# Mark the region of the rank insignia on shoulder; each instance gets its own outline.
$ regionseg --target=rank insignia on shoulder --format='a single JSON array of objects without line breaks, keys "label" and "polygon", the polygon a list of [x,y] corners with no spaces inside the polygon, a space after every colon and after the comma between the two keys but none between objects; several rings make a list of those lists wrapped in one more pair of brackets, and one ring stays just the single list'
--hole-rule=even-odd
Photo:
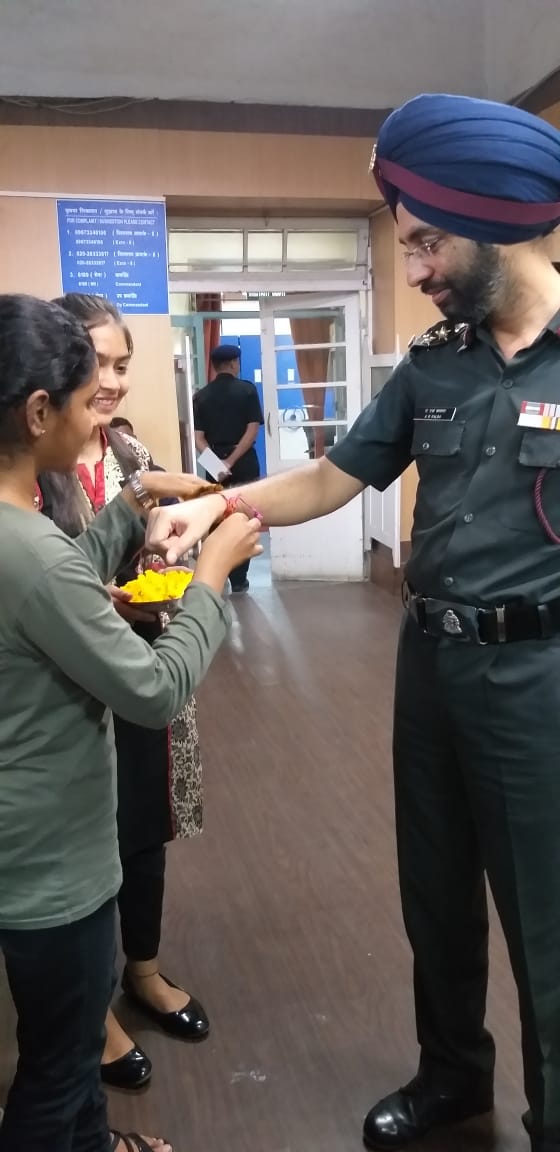
[{"label": "rank insignia on shoulder", "polygon": [[443,321],[432,326],[420,335],[412,338],[407,347],[411,350],[418,348],[432,348],[459,341],[459,351],[468,346],[472,338],[471,327],[466,323],[454,323],[450,321]]}]

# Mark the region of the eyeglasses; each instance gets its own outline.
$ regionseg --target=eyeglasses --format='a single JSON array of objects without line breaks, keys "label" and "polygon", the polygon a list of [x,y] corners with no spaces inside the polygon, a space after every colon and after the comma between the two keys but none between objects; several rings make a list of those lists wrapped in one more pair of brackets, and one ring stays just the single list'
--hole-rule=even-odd
[{"label": "eyeglasses", "polygon": [[447,234],[443,234],[427,240],[412,249],[406,249],[401,253],[406,264],[412,260],[424,260],[428,259],[437,253],[441,245],[445,243],[448,238]]}]

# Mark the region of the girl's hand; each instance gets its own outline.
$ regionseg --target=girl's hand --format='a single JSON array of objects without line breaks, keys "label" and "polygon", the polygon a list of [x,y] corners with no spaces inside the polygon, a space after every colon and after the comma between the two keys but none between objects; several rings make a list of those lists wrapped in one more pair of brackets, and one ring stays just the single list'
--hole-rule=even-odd
[{"label": "girl's hand", "polygon": [[108,590],[112,599],[115,610],[129,623],[153,623],[157,621],[158,617],[157,613],[151,612],[140,605],[131,603],[131,595],[120,588],[113,585],[109,585]]},{"label": "girl's hand", "polygon": [[201,582],[207,584],[220,594],[231,570],[237,567],[245,561],[259,555],[263,550],[260,540],[262,526],[259,518],[250,519],[242,513],[234,513],[222,522],[204,543],[196,568],[194,582]]}]

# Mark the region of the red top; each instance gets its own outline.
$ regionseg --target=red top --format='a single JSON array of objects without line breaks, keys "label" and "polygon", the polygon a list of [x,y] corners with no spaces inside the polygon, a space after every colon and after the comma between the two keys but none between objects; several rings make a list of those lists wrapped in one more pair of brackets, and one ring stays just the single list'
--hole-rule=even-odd
[{"label": "red top", "polygon": [[77,464],[76,473],[95,515],[105,507],[105,480],[104,461],[107,448],[107,438],[102,428],[100,432],[102,448],[102,458],[96,462],[93,481],[89,469],[82,463]]}]

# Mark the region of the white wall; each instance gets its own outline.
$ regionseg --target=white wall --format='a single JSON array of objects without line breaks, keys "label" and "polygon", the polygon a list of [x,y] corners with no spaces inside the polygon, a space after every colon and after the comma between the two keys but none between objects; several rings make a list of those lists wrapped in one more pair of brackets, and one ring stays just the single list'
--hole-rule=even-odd
[{"label": "white wall", "polygon": [[507,101],[511,100],[539,82],[549,73],[560,66],[560,0],[485,0],[485,11],[484,64],[488,96],[492,99]]},{"label": "white wall", "polygon": [[42,5],[36,0],[7,0],[2,7],[2,93],[62,97],[93,96],[142,97],[376,108],[393,106],[422,91],[447,91],[509,100],[531,86],[559,64],[560,0],[235,0],[206,0],[201,4],[185,4],[184,0],[165,0],[165,18],[155,19],[152,0],[97,0],[96,4],[77,3],[73,0],[50,0]]},{"label": "white wall", "polygon": [[362,108],[390,107],[421,91],[449,90],[474,95],[482,94],[482,0],[234,0],[206,0],[202,3],[168,0],[156,9],[150,0],[98,0],[94,5],[74,0],[5,0],[1,7],[2,69],[0,83],[2,94],[83,97],[100,96],[300,104]]}]

